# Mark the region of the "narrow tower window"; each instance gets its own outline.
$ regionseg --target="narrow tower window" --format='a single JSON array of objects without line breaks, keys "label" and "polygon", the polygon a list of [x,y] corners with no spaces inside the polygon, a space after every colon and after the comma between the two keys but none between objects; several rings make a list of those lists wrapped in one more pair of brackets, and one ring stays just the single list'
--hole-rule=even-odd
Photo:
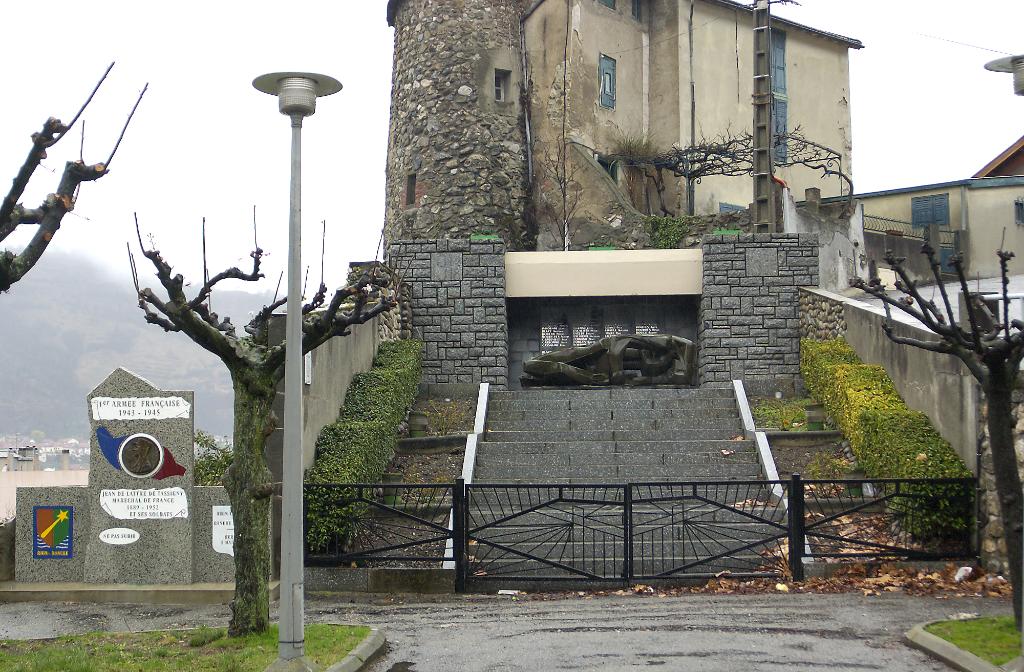
[{"label": "narrow tower window", "polygon": [[640,21],[642,20],[642,0],[632,0],[632,15],[635,20]]},{"label": "narrow tower window", "polygon": [[608,108],[614,108],[616,97],[616,60],[601,53],[599,61],[600,101],[601,106]]},{"label": "narrow tower window", "polygon": [[507,102],[510,100],[511,80],[511,72],[507,70],[495,69],[494,75],[495,100],[499,102]]},{"label": "narrow tower window", "polygon": [[416,183],[417,177],[415,173],[407,175],[405,202],[406,207],[412,207],[416,205]]}]

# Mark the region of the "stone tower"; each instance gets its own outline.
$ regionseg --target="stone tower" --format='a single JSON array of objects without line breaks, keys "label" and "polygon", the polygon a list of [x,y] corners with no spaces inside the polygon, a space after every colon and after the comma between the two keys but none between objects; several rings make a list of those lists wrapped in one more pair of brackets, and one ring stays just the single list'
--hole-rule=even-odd
[{"label": "stone tower", "polygon": [[521,95],[522,73],[519,0],[388,0],[388,21],[395,29],[394,63],[386,190],[386,240],[465,238],[473,234],[495,233],[514,246],[521,245],[524,229],[523,217],[527,196],[527,155]]}]

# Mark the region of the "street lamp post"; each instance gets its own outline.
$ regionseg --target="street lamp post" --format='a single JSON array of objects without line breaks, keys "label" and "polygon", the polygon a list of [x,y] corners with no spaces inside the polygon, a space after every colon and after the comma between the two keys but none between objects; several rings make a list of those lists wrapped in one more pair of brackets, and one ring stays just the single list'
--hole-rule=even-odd
[{"label": "street lamp post", "polygon": [[256,90],[279,97],[279,112],[291,118],[291,162],[287,290],[284,435],[282,462],[283,466],[279,629],[279,661],[292,661],[304,658],[304,621],[303,516],[302,377],[303,355],[302,349],[301,224],[301,131],[303,118],[315,113],[316,97],[334,94],[343,87],[336,79],[321,74],[296,72],[279,72],[262,75],[252,82]]},{"label": "street lamp post", "polygon": [[[1019,96],[1024,96],[1024,53],[991,61],[985,65],[986,69],[994,72],[1009,73],[1013,74],[1014,93]],[[1014,669],[1020,671],[1024,671],[1024,632],[1022,632],[1021,645],[1022,656],[1016,660]]]}]

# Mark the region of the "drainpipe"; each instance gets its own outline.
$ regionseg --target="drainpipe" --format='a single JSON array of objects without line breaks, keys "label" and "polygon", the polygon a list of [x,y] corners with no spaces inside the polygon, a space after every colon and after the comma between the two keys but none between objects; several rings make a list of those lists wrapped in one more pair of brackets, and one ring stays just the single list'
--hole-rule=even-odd
[{"label": "drainpipe", "polygon": [[967,184],[962,184],[960,189],[961,193],[961,217],[960,228],[961,232],[957,242],[962,249],[954,250],[959,253],[963,251],[965,259],[964,268],[968,270],[968,278],[971,259],[969,253],[969,241],[970,237],[969,228],[969,205]]},{"label": "drainpipe", "polygon": [[521,19],[520,24],[521,76],[521,103],[523,107],[526,147],[525,146],[528,175],[528,184],[532,189],[533,179],[533,168],[532,149],[531,126],[529,110],[530,97],[528,67],[525,37],[525,19]]},{"label": "drainpipe", "polygon": [[[689,8],[688,33],[689,67],[690,111],[690,147],[695,146],[696,142],[695,128],[696,122],[696,112],[694,66],[693,21],[695,0],[690,0]],[[688,177],[686,182],[687,194],[687,214],[695,215],[695,186],[693,180]]]}]

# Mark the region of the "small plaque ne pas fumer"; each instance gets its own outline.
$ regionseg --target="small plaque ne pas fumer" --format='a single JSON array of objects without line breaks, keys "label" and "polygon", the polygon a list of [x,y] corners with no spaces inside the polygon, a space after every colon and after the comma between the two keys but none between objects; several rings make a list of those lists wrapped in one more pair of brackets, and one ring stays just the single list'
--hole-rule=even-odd
[{"label": "small plaque ne pas fumer", "polygon": [[34,559],[69,559],[73,557],[74,550],[73,541],[74,508],[69,506],[34,506],[33,511],[33,549],[32,554]]}]

